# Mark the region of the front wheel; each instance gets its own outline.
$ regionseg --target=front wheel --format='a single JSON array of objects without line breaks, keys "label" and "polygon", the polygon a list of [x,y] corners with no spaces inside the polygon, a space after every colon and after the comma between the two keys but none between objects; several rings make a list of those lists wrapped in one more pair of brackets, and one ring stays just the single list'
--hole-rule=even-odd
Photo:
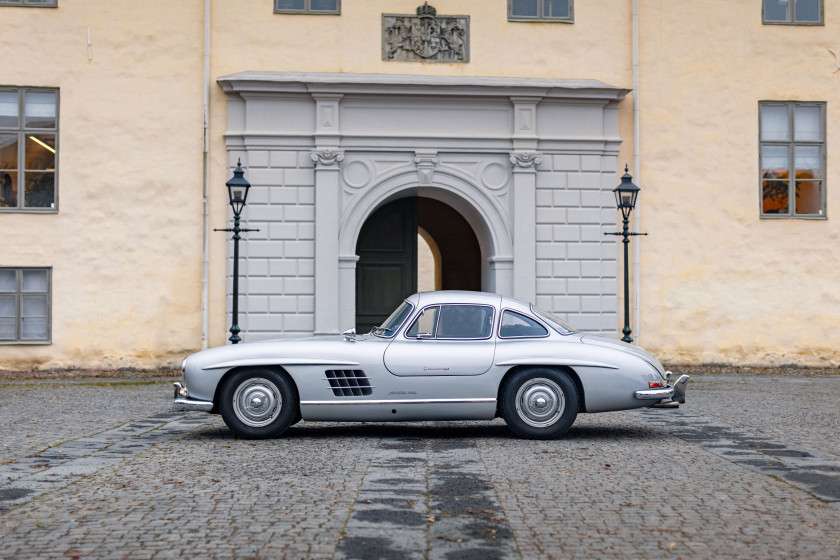
[{"label": "front wheel", "polygon": [[579,398],[576,386],[567,373],[561,371],[543,368],[521,370],[506,381],[501,396],[501,413],[510,430],[519,437],[531,439],[548,439],[560,436],[570,428],[576,418],[579,406]]},{"label": "front wheel", "polygon": [[297,416],[298,408],[296,393],[291,382],[283,375],[269,369],[251,369],[237,372],[225,382],[220,395],[219,409],[223,419],[230,429],[240,436],[249,439],[261,439],[279,436],[283,432],[293,423]]}]

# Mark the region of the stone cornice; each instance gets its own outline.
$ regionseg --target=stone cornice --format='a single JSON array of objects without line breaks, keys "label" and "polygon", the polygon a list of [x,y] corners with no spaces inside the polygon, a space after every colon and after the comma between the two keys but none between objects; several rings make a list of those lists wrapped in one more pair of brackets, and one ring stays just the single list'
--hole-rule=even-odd
[{"label": "stone cornice", "polygon": [[249,71],[221,77],[217,81],[226,93],[347,93],[382,95],[425,95],[434,94],[452,96],[503,96],[528,97],[540,99],[588,99],[605,102],[622,100],[631,90],[617,87],[595,80],[450,76],[426,76],[394,74],[312,73],[290,72],[267,72]]}]

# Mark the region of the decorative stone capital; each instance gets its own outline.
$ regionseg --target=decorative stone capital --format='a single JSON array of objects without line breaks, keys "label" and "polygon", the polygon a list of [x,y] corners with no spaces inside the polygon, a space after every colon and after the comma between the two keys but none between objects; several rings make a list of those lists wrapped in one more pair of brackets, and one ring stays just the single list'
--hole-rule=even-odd
[{"label": "decorative stone capital", "polygon": [[433,184],[434,171],[435,167],[438,162],[438,158],[436,152],[416,152],[414,160],[417,165],[418,173],[418,181],[421,186],[429,186]]},{"label": "decorative stone capital", "polygon": [[534,168],[542,162],[542,155],[537,152],[527,151],[522,151],[518,152],[510,152],[510,160],[514,167],[523,169]]},{"label": "decorative stone capital", "polygon": [[328,167],[336,164],[344,160],[344,152],[340,150],[322,149],[324,150],[316,150],[310,153],[311,160],[319,165]]}]

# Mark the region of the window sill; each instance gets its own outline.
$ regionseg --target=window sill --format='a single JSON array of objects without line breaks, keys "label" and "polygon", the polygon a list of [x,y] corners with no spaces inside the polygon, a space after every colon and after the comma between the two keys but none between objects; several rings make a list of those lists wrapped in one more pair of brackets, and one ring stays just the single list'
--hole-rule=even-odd
[{"label": "window sill", "polygon": [[575,20],[571,19],[566,19],[540,18],[508,17],[508,21],[514,23],[554,23],[573,24]]},{"label": "window sill", "polygon": [[27,214],[57,214],[59,213],[57,208],[30,209],[24,209],[8,208],[0,207],[0,213],[4,213]]},{"label": "window sill", "polygon": [[762,214],[759,219],[774,220],[815,220],[819,221],[828,219],[827,215],[780,215]]},{"label": "window sill", "polygon": [[53,344],[51,340],[35,340],[31,341],[0,341],[0,346],[44,346]]},{"label": "window sill", "polygon": [[771,21],[763,21],[762,23],[763,25],[780,26],[825,26],[824,21],[816,22],[793,22]]}]

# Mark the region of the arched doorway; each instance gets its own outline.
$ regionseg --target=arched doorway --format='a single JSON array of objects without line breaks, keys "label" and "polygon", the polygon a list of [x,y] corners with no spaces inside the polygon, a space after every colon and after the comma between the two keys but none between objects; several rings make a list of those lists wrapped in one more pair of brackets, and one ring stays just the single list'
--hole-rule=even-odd
[{"label": "arched doorway", "polygon": [[367,332],[373,327],[382,323],[404,298],[418,290],[418,245],[433,247],[432,276],[439,278],[435,287],[448,290],[480,290],[482,269],[480,244],[472,227],[459,212],[447,204],[431,198],[412,196],[390,202],[373,212],[363,224],[357,241],[356,254],[359,258],[356,268],[356,327],[358,332]]}]

